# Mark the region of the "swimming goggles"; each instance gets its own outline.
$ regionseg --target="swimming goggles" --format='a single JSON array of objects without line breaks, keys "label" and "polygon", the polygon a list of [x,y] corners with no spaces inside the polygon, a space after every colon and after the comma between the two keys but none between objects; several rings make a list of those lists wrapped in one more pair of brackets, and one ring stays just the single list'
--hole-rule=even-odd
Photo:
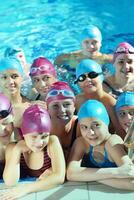
[{"label": "swimming goggles", "polygon": [[134,48],[132,47],[127,48],[125,47],[120,46],[120,47],[117,48],[115,52],[116,53],[127,53],[134,54]]},{"label": "swimming goggles", "polygon": [[75,85],[77,82],[82,82],[86,80],[86,78],[94,79],[95,78],[104,73],[100,72],[102,73],[97,73],[92,71],[92,72],[85,74],[80,75],[77,79],[78,80],[74,81]]},{"label": "swimming goggles", "polygon": [[65,97],[69,97],[74,98],[75,97],[72,91],[66,90],[57,90],[55,89],[49,92],[48,93],[46,97],[46,101],[49,97],[54,97],[59,95],[63,95]]},{"label": "swimming goggles", "polygon": [[0,113],[0,119],[4,119],[5,118],[11,113],[12,109],[11,104],[8,110],[1,110]]},{"label": "swimming goggles", "polygon": [[51,71],[50,67],[48,66],[50,65],[41,65],[43,66],[35,67],[31,67],[30,72],[30,74],[34,74],[38,71],[42,72],[45,71]]}]

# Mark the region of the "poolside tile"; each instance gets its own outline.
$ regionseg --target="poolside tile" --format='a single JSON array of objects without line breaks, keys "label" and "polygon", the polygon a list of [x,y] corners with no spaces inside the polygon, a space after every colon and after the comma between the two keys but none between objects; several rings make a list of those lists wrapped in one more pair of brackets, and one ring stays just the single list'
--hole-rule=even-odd
[{"label": "poolside tile", "polygon": [[67,186],[67,187],[63,185],[53,189],[46,191],[42,192],[38,192],[37,195],[37,200],[88,200],[88,195],[87,184],[81,186],[79,185],[71,186]]},{"label": "poolside tile", "polygon": [[93,185],[89,184],[88,183],[89,199],[92,200],[98,200],[96,199],[103,200],[113,200],[114,197],[114,200],[124,200],[128,199],[129,200],[133,200],[134,198],[134,192],[125,191],[123,190],[115,189],[111,187],[100,184]]}]

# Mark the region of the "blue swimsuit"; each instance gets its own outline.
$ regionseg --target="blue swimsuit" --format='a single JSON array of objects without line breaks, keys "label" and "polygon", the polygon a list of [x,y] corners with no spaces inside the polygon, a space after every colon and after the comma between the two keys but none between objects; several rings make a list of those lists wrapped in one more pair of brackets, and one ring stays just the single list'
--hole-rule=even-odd
[{"label": "blue swimsuit", "polygon": [[90,149],[87,155],[86,153],[83,157],[81,165],[82,167],[93,168],[104,168],[113,167],[117,167],[117,165],[113,162],[112,162],[108,159],[108,155],[106,150],[104,147],[104,161],[100,162],[95,161],[93,157],[93,146],[90,146]]}]

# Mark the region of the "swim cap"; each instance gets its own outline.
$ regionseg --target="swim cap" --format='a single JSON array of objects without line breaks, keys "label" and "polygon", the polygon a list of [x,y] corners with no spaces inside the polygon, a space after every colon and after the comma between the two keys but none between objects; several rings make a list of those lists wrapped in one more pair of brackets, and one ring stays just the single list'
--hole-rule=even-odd
[{"label": "swim cap", "polygon": [[12,111],[12,108],[11,103],[7,97],[2,93],[0,93],[0,119],[6,118]]},{"label": "swim cap", "polygon": [[0,73],[2,73],[7,70],[14,69],[18,71],[21,76],[25,75],[24,74],[23,69],[19,61],[18,60],[18,59],[11,57],[13,58],[4,58],[0,60]]},{"label": "swim cap", "polygon": [[96,100],[89,100],[87,101],[83,104],[82,104],[78,113],[78,120],[81,121],[81,119],[86,118],[95,118],[102,121],[107,125],[109,125],[109,121],[110,122],[108,114],[106,109],[104,105],[100,102]]},{"label": "swim cap", "polygon": [[8,47],[7,47],[4,53],[4,57],[15,57],[17,53],[22,52],[24,51],[22,49],[15,46],[10,46]]},{"label": "swim cap", "polygon": [[127,42],[123,42],[119,44],[116,49],[113,55],[113,63],[114,63],[117,57],[121,54],[134,54],[134,47],[128,43]]},{"label": "swim cap", "polygon": [[46,110],[42,108],[37,105],[33,105],[31,106],[25,110],[24,115],[23,113],[22,123],[21,127],[22,135],[26,135],[27,134],[36,132],[36,133],[40,134],[45,133],[43,132],[49,133],[51,129],[51,122],[50,117],[47,111],[48,110]]},{"label": "swim cap", "polygon": [[86,39],[94,39],[101,42],[102,40],[102,36],[100,30],[98,29],[99,28],[93,25],[89,25],[88,27],[83,30],[80,37],[81,37],[81,41],[85,40]]},{"label": "swim cap", "polygon": [[[101,69],[101,67],[98,63],[93,60],[89,59],[84,59],[77,65],[76,70],[76,78],[77,80],[79,76],[83,74],[91,72],[102,73],[102,67]],[[104,79],[104,78],[103,74],[102,74],[100,75],[99,76],[100,80],[103,81]]]},{"label": "swim cap", "polygon": [[34,60],[32,65],[30,69],[30,73],[29,75],[33,77],[34,76],[42,75],[43,74],[47,74],[51,75],[56,76],[56,71],[53,64],[47,59],[44,57],[40,57]]},{"label": "swim cap", "polygon": [[116,112],[118,112],[119,111],[121,107],[128,106],[134,106],[134,92],[130,92],[126,91],[128,92],[123,92],[118,98],[116,103],[116,107],[114,108],[116,108]]},{"label": "swim cap", "polygon": [[72,90],[69,86],[67,82],[57,81],[59,82],[55,82],[51,87],[46,96],[46,100],[47,104],[48,104],[53,101],[57,100],[72,99],[75,101],[75,96]]}]

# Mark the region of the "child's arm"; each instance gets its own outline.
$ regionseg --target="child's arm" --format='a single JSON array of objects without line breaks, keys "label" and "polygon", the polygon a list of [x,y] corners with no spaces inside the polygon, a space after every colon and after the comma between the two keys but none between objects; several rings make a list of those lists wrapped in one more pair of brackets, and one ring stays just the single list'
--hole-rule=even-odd
[{"label": "child's arm", "polygon": [[[67,179],[71,181],[97,181],[106,179],[117,178],[121,178],[134,177],[134,165],[131,170],[132,174],[129,174],[129,170],[118,169],[118,167],[112,168],[99,168],[101,169],[95,168],[90,168],[82,167],[80,166],[82,157],[83,157],[85,145],[81,138],[78,138],[75,142],[72,149],[70,156],[70,160],[67,171]],[[126,167],[125,169],[127,169]]]},{"label": "child's arm", "polygon": [[47,190],[56,186],[63,183],[64,182],[65,174],[65,162],[63,152],[59,141],[57,137],[55,136],[50,136],[50,139],[48,147],[49,151],[49,155],[51,159],[52,167],[52,173],[48,174],[48,176],[42,177],[36,181],[25,185],[21,185],[14,188],[10,190],[2,196],[2,200],[5,200],[7,197],[12,199],[16,199],[21,197],[24,196],[29,193],[36,192],[44,190]]},{"label": "child's arm", "polygon": [[[5,168],[3,173],[3,177],[5,184],[9,186],[13,185],[17,183],[20,177],[20,164],[21,150],[21,144],[23,143],[24,146],[24,141],[22,140],[17,144],[13,143],[8,145],[7,149],[6,150],[6,156],[5,160],[6,158]],[[18,145],[19,143],[20,145]]]}]

